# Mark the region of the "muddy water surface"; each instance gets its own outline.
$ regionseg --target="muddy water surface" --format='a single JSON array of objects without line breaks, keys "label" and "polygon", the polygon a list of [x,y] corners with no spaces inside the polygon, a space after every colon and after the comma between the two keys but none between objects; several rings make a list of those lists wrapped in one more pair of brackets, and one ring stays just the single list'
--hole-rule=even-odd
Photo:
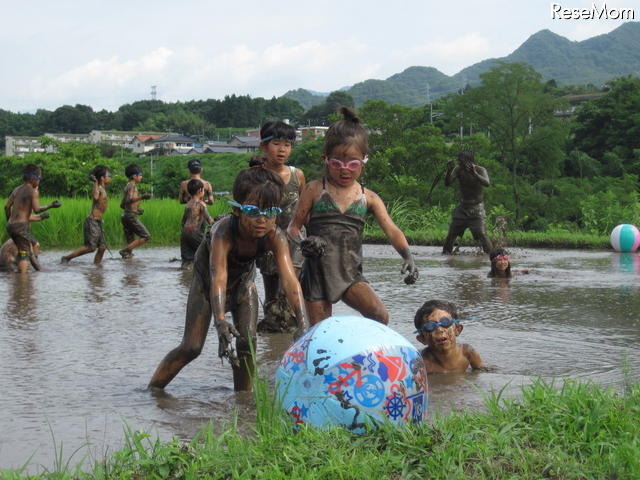
[{"label": "muddy water surface", "polygon": [[[191,437],[207,421],[227,421],[236,409],[243,422],[250,422],[253,416],[251,395],[233,393],[230,369],[218,361],[216,338],[211,333],[202,355],[188,366],[168,386],[164,395],[153,395],[144,389],[159,360],[181,339],[190,276],[168,260],[178,255],[177,248],[149,248],[136,251],[136,257],[128,262],[106,256],[103,265],[95,268],[89,256],[78,258],[66,267],[56,263],[64,252],[49,250],[40,256],[46,271],[21,278],[16,274],[0,273],[0,468],[18,468],[31,457],[31,470],[54,467],[56,453],[66,459],[78,449],[71,463],[98,458],[121,447],[124,427],[147,430],[163,439]],[[488,261],[470,250],[453,257],[442,257],[436,247],[413,247],[422,276],[415,286],[405,286],[399,273],[401,260],[389,246],[365,246],[365,274],[392,313],[390,326],[414,341],[412,318],[416,310],[426,299],[439,298],[455,301],[462,313],[464,329],[459,340],[471,344],[495,370],[491,373],[430,375],[430,410],[432,414],[463,408],[482,408],[482,393],[506,387],[506,393],[514,395],[534,377],[587,379],[619,389],[626,378],[640,380],[640,254],[557,250],[513,250],[514,269],[530,269],[507,282],[487,279]],[[258,354],[262,375],[271,380],[279,358],[290,342],[289,335],[264,335],[259,338]],[[348,307],[338,303],[333,313],[353,313]]]}]

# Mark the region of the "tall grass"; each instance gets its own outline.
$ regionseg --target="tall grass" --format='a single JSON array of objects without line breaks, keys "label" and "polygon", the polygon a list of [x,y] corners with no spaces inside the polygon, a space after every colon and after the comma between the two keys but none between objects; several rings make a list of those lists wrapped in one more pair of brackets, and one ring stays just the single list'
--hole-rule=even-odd
[{"label": "tall grass", "polygon": [[78,469],[28,476],[16,471],[0,471],[2,479],[212,479],[426,479],[607,479],[640,479],[640,384],[635,383],[623,394],[591,384],[566,380],[559,386],[539,380],[522,389],[522,396],[515,398],[504,398],[501,392],[486,395],[484,412],[455,412],[426,423],[401,429],[386,425],[362,435],[355,435],[339,428],[323,431],[308,427],[295,429],[262,387],[256,397],[258,416],[254,435],[241,435],[234,424],[221,434],[216,434],[212,425],[208,425],[190,442],[173,441],[162,442],[143,432],[126,431],[125,447],[108,458],[91,466],[91,471],[83,473]]},{"label": "tall grass", "polygon": [[[82,198],[60,199],[63,205],[58,209],[49,210],[50,218],[40,222],[32,222],[32,231],[43,247],[47,248],[58,247],[80,247],[83,243],[83,223],[91,208],[91,200]],[[140,218],[151,234],[151,242],[147,245],[175,245],[180,243],[181,221],[185,206],[174,199],[152,199],[141,202],[140,206],[145,212]],[[120,219],[123,210],[119,207],[120,197],[114,195],[109,200],[109,205],[103,221],[107,244],[111,249],[122,248],[124,244],[123,228]],[[225,198],[219,197],[213,205],[207,208],[213,217],[231,211]],[[8,238],[4,227],[7,219],[3,218],[0,221],[0,235],[3,240]],[[40,204],[46,204],[54,199],[42,198]]]}]

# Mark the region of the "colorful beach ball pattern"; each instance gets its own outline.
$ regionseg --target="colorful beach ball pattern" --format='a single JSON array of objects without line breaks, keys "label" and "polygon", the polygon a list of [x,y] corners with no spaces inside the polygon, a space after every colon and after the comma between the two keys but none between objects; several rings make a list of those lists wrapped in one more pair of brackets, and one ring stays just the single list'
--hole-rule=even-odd
[{"label": "colorful beach ball pattern", "polygon": [[620,224],[613,229],[610,236],[610,242],[614,250],[621,252],[635,252],[640,245],[640,231],[634,225],[628,224]]},{"label": "colorful beach ball pattern", "polygon": [[365,425],[380,422],[389,422],[401,424],[422,422],[426,416],[428,404],[427,375],[419,352],[408,340],[393,330],[375,321],[360,316],[334,316],[323,321],[309,330],[292,345],[284,355],[276,372],[276,390],[284,409],[289,413],[296,424],[309,424],[324,428],[342,426],[357,433],[364,431]]}]

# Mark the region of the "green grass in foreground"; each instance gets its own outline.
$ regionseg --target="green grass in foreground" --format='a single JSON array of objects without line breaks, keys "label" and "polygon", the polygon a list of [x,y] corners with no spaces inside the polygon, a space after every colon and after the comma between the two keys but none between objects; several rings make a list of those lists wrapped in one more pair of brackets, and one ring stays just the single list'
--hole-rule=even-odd
[{"label": "green grass in foreground", "polygon": [[0,471],[2,479],[245,479],[540,479],[640,479],[640,384],[629,386],[623,395],[589,384],[565,381],[560,388],[540,380],[522,389],[522,397],[505,399],[498,393],[486,397],[486,412],[461,412],[434,419],[433,423],[399,429],[387,426],[363,435],[353,435],[340,428],[322,432],[308,427],[294,432],[290,421],[277,411],[263,383],[258,383],[256,434],[244,437],[235,426],[217,436],[210,425],[190,442],[160,442],[141,432],[128,432],[125,447],[103,462],[97,462],[88,473],[66,470],[27,476],[15,471]]}]

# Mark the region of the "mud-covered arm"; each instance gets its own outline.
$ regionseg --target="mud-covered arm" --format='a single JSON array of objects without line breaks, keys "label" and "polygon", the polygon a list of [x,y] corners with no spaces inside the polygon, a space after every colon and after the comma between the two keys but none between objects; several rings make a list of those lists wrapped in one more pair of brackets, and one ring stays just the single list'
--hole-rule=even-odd
[{"label": "mud-covered arm", "polygon": [[297,168],[296,168],[295,172],[297,177],[299,188],[299,194],[303,194],[302,193],[306,184],[306,180],[304,174],[304,173],[301,169]]},{"label": "mud-covered arm", "polygon": [[295,314],[297,322],[297,329],[293,336],[297,338],[303,334],[308,328],[309,322],[304,299],[301,287],[294,270],[290,255],[289,247],[284,233],[277,227],[274,232],[270,233],[268,238],[271,249],[278,267],[282,288]]},{"label": "mud-covered arm", "polygon": [[401,273],[408,273],[417,279],[418,271],[404,233],[397,226],[390,217],[384,204],[379,196],[366,188],[367,203],[371,212],[392,245],[404,260],[403,265],[401,269]]},{"label": "mud-covered arm", "polygon": [[487,368],[480,356],[473,348],[470,344],[463,344],[463,350],[465,355],[469,362],[472,369],[475,370],[479,369],[482,370]]},{"label": "mud-covered arm", "polygon": [[15,198],[15,189],[10,195],[6,202],[4,206],[5,216],[8,221],[11,215],[11,211]]},{"label": "mud-covered arm", "polygon": [[212,184],[210,182],[206,182],[205,187],[203,200],[205,204],[209,205],[213,205],[214,201]]},{"label": "mud-covered arm", "polygon": [[188,201],[188,193],[186,189],[186,182],[184,181],[180,183],[179,194],[179,202],[182,204],[186,204]]},{"label": "mud-covered arm", "polygon": [[296,210],[288,227],[287,233],[290,238],[300,240],[301,228],[307,223],[314,199],[318,193],[318,189],[321,188],[321,182],[313,181],[307,184],[306,184],[299,198]]},{"label": "mud-covered arm", "polygon": [[206,202],[202,202],[201,204],[203,217],[208,224],[213,224],[213,219],[210,214],[207,208]]},{"label": "mud-covered arm", "polygon": [[[238,360],[233,348],[232,341],[234,336],[238,337],[239,333],[233,325],[225,319],[225,314],[226,308],[225,304],[228,274],[227,263],[227,256],[231,247],[231,243],[230,236],[226,235],[228,228],[218,228],[212,235],[210,253],[210,276],[211,284],[210,297],[214,322],[218,335],[219,346],[218,347],[218,356],[221,358],[227,358],[231,364]],[[228,227],[227,222],[221,227]]]},{"label": "mud-covered arm", "polygon": [[444,181],[445,186],[450,186],[457,177],[458,175],[459,170],[460,166],[455,166],[450,162],[447,167],[447,170]]},{"label": "mud-covered arm", "polygon": [[473,172],[479,181],[484,187],[488,187],[490,186],[490,182],[487,170],[483,167],[475,165],[474,164]]}]

